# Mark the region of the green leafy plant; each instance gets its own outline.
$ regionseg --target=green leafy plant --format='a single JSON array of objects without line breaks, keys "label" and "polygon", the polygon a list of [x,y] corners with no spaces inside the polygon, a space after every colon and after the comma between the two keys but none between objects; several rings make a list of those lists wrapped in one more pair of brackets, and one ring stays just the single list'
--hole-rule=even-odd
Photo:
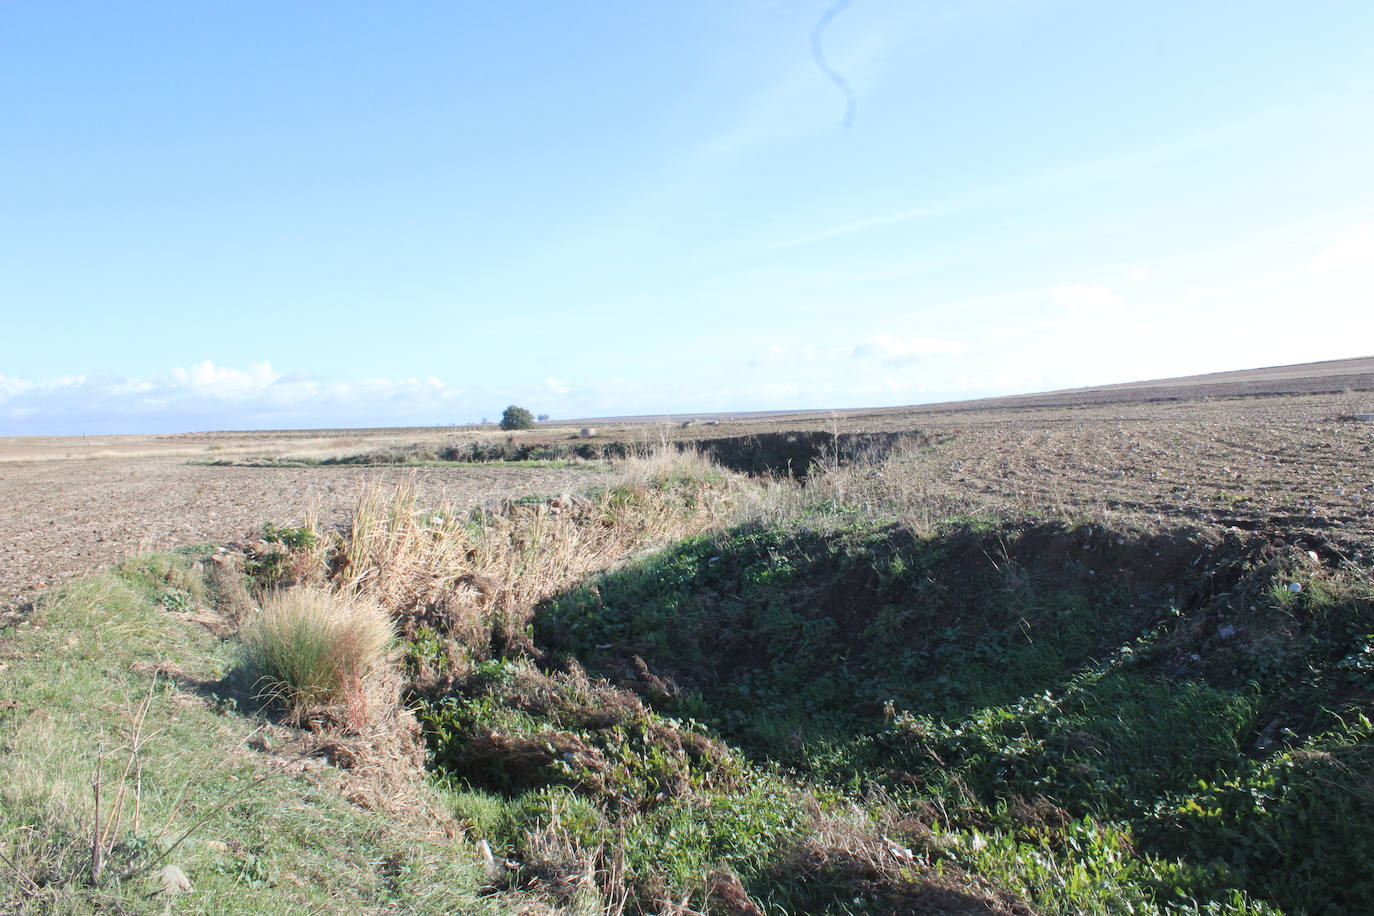
[{"label": "green leafy plant", "polygon": [[308,550],[314,547],[318,542],[318,536],[311,526],[307,525],[297,526],[278,526],[271,522],[266,522],[263,527],[263,539],[269,543],[280,544],[289,550]]}]

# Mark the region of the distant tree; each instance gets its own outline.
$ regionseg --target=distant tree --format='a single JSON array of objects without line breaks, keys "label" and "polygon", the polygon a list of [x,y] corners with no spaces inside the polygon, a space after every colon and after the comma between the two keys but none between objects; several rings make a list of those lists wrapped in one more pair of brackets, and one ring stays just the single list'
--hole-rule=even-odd
[{"label": "distant tree", "polygon": [[534,416],[528,409],[514,405],[509,405],[504,412],[499,426],[504,430],[518,430],[534,428],[535,423]]},{"label": "distant tree", "polygon": [[546,414],[539,414],[536,418],[537,422],[543,423],[550,421],[550,415]]}]

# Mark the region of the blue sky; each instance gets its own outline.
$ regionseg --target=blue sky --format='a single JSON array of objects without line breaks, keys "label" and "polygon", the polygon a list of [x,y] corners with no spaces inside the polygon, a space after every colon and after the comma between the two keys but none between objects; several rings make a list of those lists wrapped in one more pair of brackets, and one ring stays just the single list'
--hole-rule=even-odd
[{"label": "blue sky", "polygon": [[1374,353],[1374,3],[1360,2],[905,2],[850,0],[819,35],[826,60],[855,89],[855,117],[811,54],[812,32],[831,2],[566,3],[92,3],[13,1],[0,8],[0,435],[472,422],[515,402],[555,417],[909,404]]}]

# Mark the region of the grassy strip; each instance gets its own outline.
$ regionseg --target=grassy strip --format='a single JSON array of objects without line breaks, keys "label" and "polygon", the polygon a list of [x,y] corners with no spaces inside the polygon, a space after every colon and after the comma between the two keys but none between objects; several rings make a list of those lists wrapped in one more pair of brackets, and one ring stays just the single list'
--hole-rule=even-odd
[{"label": "grassy strip", "polygon": [[[175,609],[195,608],[205,601],[204,583],[191,558],[155,555],[132,561],[45,598],[29,623],[0,634],[0,844],[0,911],[11,913],[412,913],[497,912],[496,902],[479,897],[479,856],[471,846],[342,801],[330,767],[312,777],[284,772],[271,758],[248,747],[262,723],[213,695],[213,685],[236,661],[237,649]],[[187,896],[163,900],[160,869],[177,865],[195,887]],[[100,877],[92,875],[93,837],[102,834]],[[94,784],[101,784],[98,832]]]},{"label": "grassy strip", "polygon": [[201,462],[212,466],[295,467],[307,466],[416,467],[433,467],[469,465],[541,467],[606,467],[609,459],[621,459],[646,450],[619,442],[591,442],[583,440],[564,443],[521,442],[509,439],[458,443],[445,446],[416,444],[383,448],[349,455],[321,458],[256,457],[223,459]]},{"label": "grassy strip", "polygon": [[395,460],[370,459],[361,455],[357,460],[346,460],[303,458],[261,458],[194,460],[187,463],[194,466],[266,468],[333,467],[339,466],[348,467],[381,468],[395,467],[410,468],[502,468],[559,469],[578,468],[592,470],[609,470],[609,462],[577,459],[527,459],[466,461],[428,460],[417,459]]}]

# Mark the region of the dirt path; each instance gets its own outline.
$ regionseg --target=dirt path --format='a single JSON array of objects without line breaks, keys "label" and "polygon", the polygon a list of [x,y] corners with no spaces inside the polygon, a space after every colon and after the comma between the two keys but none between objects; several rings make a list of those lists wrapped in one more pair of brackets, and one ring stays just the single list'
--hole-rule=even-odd
[{"label": "dirt path", "polygon": [[185,458],[137,457],[0,462],[0,606],[29,600],[38,591],[140,552],[193,544],[227,542],[261,530],[262,522],[293,523],[313,508],[325,523],[345,521],[363,482],[371,481],[399,482],[414,476],[425,496],[437,499],[441,493],[454,503],[477,504],[490,499],[534,493],[556,493],[583,488],[599,477],[594,470],[489,467],[429,468],[416,470],[337,467],[267,468],[214,467],[187,464]]}]

